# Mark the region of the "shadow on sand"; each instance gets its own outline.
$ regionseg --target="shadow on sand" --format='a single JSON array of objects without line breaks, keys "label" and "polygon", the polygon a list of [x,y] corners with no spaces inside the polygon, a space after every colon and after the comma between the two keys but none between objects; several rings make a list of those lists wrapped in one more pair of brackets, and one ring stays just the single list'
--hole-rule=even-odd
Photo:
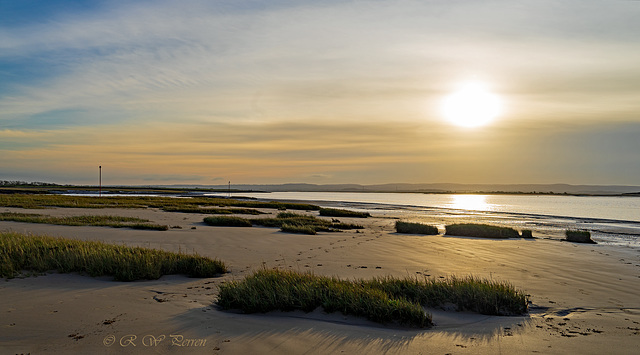
[{"label": "shadow on sand", "polygon": [[[307,313],[301,311],[285,312],[271,312],[264,314],[245,314],[223,311],[213,306],[204,309],[194,309],[175,318],[176,322],[185,325],[183,331],[191,333],[203,338],[209,337],[222,346],[230,346],[232,341],[234,350],[252,351],[259,350],[263,353],[285,353],[301,349],[310,349],[308,353],[353,353],[401,353],[417,343],[436,341],[440,344],[466,343],[471,342],[478,344],[487,343],[503,336],[510,336],[527,326],[531,320],[529,316],[509,317],[487,316],[474,313],[445,311],[432,309],[427,310],[433,315],[434,327],[426,329],[407,328],[394,324],[383,325],[361,318],[343,315],[339,313],[327,314],[320,310]],[[201,325],[193,328],[194,323]]]}]

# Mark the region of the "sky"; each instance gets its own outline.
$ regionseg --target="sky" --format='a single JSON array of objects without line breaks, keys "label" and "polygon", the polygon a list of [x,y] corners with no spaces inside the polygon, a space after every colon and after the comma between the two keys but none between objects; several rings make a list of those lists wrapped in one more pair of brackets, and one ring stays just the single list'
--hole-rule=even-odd
[{"label": "sky", "polygon": [[[97,185],[100,165],[104,184],[121,185],[213,184],[342,183],[551,183],[640,185],[640,1],[610,0],[512,1],[318,1],[258,0],[102,1],[0,0],[0,179]],[[442,113],[443,101],[467,82],[478,83],[501,100],[501,114],[480,128],[453,125]]]}]

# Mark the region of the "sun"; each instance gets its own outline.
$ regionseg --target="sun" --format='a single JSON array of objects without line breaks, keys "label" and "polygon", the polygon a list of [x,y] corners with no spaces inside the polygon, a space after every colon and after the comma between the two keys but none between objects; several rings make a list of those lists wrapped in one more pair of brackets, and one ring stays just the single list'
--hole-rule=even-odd
[{"label": "sun", "polygon": [[456,125],[464,127],[479,127],[488,124],[502,113],[502,102],[499,96],[491,92],[483,85],[479,83],[466,83],[457,90],[449,95],[443,100],[442,107],[442,113],[447,120]]}]

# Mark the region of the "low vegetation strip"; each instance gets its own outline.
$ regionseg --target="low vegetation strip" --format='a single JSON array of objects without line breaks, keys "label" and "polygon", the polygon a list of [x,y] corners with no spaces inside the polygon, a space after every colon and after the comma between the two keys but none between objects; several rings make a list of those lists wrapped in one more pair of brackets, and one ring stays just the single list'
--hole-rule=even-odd
[{"label": "low vegetation strip", "polygon": [[279,227],[283,231],[293,233],[315,234],[318,232],[334,232],[342,230],[355,229],[363,229],[364,227],[360,225],[343,223],[333,220],[332,221],[321,219],[311,215],[305,215],[288,212],[281,212],[274,218],[258,218],[250,220],[254,224],[269,227]]},{"label": "low vegetation strip", "polygon": [[418,223],[410,222],[396,221],[395,228],[398,233],[416,234],[429,235],[435,235],[439,234],[438,228],[434,226]]},{"label": "low vegetation strip", "polygon": [[416,327],[427,327],[432,325],[431,316],[425,312],[419,304],[400,298],[392,298],[384,292],[366,287],[360,283],[345,281],[339,279],[279,270],[261,270],[240,281],[234,281],[220,286],[220,290],[217,302],[223,309],[239,309],[247,313],[266,312],[276,310],[288,311],[297,310],[309,312],[321,306],[328,313],[339,311],[344,314],[364,317],[372,321],[382,323],[398,322]]},{"label": "low vegetation strip", "polygon": [[85,273],[91,276],[112,276],[119,281],[131,281],[143,279],[158,279],[161,275],[172,274],[183,274],[193,277],[212,277],[228,271],[225,264],[218,260],[196,255],[169,252],[161,250],[110,244],[94,241],[82,241],[78,240],[45,236],[34,236],[11,232],[2,232],[0,236],[0,277],[14,277],[22,271],[44,272],[54,270],[63,273],[76,272]]},{"label": "low vegetation strip", "polygon": [[571,230],[566,230],[565,232],[566,240],[571,242],[586,243],[593,244],[597,244],[596,242],[591,239],[591,235],[589,231]]},{"label": "low vegetation strip", "polygon": [[215,226],[220,226],[241,227],[252,227],[252,223],[247,219],[241,217],[231,216],[213,216],[204,218],[204,222],[208,225]]},{"label": "low vegetation strip", "polygon": [[446,304],[454,304],[457,311],[470,311],[488,315],[509,316],[526,314],[528,310],[528,298],[524,293],[516,289],[509,283],[492,280],[482,279],[471,276],[461,278],[453,277],[441,279],[426,278],[422,279],[414,278],[401,279],[393,277],[384,277],[361,282],[367,287],[381,290],[394,297],[401,297],[428,307],[440,307]]},{"label": "low vegetation strip", "polygon": [[59,207],[66,208],[146,208],[193,207],[197,206],[262,208],[279,209],[306,210],[320,210],[319,206],[307,204],[295,203],[252,201],[210,197],[177,198],[158,196],[105,196],[101,197],[89,196],[73,196],[53,194],[0,194],[0,206],[5,207],[28,208],[34,209],[39,208]]},{"label": "low vegetation strip", "polygon": [[304,215],[288,212],[281,212],[274,218],[258,218],[250,219],[234,216],[213,216],[204,218],[204,223],[213,226],[250,227],[254,225],[258,225],[268,227],[279,227],[283,232],[294,233],[309,234],[314,235],[318,232],[334,232],[349,229],[361,229],[365,227],[353,224],[342,223],[338,221],[330,221],[322,219],[309,215]]},{"label": "low vegetation strip", "polygon": [[341,209],[329,208],[320,208],[319,212],[320,216],[333,217],[345,217],[364,218],[371,217],[370,212],[360,212]]},{"label": "low vegetation strip", "polygon": [[316,229],[312,226],[308,225],[292,225],[288,224],[284,223],[286,224],[282,224],[281,229],[282,232],[303,234],[316,235],[317,233]]},{"label": "low vegetation strip", "polygon": [[490,238],[496,238],[500,239],[505,238],[519,238],[520,236],[518,232],[512,228],[480,224],[454,224],[445,226],[445,235]]},{"label": "low vegetation strip", "polygon": [[167,212],[195,213],[206,214],[237,214],[256,215],[265,214],[255,209],[245,208],[217,208],[194,206],[186,206],[182,207],[178,206],[169,206],[161,208]]},{"label": "low vegetation strip", "polygon": [[6,213],[0,213],[0,221],[10,221],[30,223],[37,223],[76,226],[103,226],[117,228],[129,228],[138,229],[159,230],[164,231],[168,230],[168,226],[149,223],[148,220],[133,217],[111,216],[92,216],[84,215],[80,216],[58,217],[36,214],[4,212]]},{"label": "low vegetation strip", "polygon": [[287,311],[298,310],[309,312],[321,306],[328,313],[339,311],[345,314],[360,316],[379,323],[387,323],[396,322],[416,327],[427,327],[432,325],[431,316],[423,310],[422,306],[437,307],[454,304],[459,311],[465,310],[490,315],[522,315],[528,311],[528,297],[509,284],[469,277],[465,278],[451,278],[442,280],[409,278],[401,279],[389,277],[366,280],[345,281],[335,277],[317,276],[313,274],[274,269],[258,271],[242,280],[228,283],[221,286],[217,302],[223,309],[239,309],[246,313],[267,312],[275,310]]}]

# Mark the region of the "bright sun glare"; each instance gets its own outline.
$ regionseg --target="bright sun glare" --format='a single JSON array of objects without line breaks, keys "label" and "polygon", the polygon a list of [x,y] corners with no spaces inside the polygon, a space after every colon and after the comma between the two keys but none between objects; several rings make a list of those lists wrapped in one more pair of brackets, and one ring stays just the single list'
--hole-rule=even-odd
[{"label": "bright sun glare", "polygon": [[442,108],[442,112],[445,118],[454,124],[465,127],[479,127],[487,124],[501,114],[502,110],[502,103],[500,97],[486,89],[484,85],[477,83],[467,83],[462,86],[456,91],[446,97],[443,102]]}]

